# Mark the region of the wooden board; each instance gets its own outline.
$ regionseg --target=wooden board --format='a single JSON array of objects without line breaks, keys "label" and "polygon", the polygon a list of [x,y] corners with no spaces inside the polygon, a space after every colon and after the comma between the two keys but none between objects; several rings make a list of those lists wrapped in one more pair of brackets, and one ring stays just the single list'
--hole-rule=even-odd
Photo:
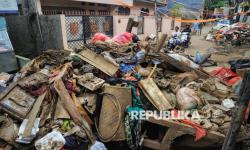
[{"label": "wooden board", "polygon": [[121,113],[121,120],[122,120],[119,128],[116,134],[113,139],[113,141],[117,141],[124,140],[126,139],[125,134],[124,118],[124,114],[126,107],[132,104],[132,100],[131,89],[127,87],[112,86],[106,85],[105,85],[104,89],[104,93],[108,93],[113,95],[116,97],[120,104],[121,108],[121,112],[117,112],[117,109],[114,104],[112,100],[109,99],[114,99],[114,97],[106,95],[106,97],[104,94],[101,111],[99,119],[99,131],[104,138],[108,138],[108,137],[112,136],[117,128],[118,123],[119,125],[118,118],[118,113]]},{"label": "wooden board", "polygon": [[173,108],[170,103],[164,95],[160,90],[153,80],[152,78],[148,78],[140,81],[140,85],[144,94],[149,100],[159,111],[171,109]]},{"label": "wooden board", "polygon": [[99,69],[103,72],[107,74],[108,75],[112,76],[113,75],[117,72],[118,68],[118,66],[116,66],[108,61],[103,57],[101,55],[97,54],[90,50],[86,49],[87,50],[84,50],[78,53],[77,56],[81,58],[83,60]]},{"label": "wooden board", "polygon": [[1,97],[0,106],[1,106],[3,111],[14,117],[16,119],[21,120],[25,119],[25,118],[30,110],[31,110],[33,103],[34,105],[35,99],[35,98],[28,93],[25,92],[20,86],[16,86],[16,84],[13,84],[5,91]]},{"label": "wooden board", "polygon": [[159,52],[163,47],[165,43],[168,36],[167,34],[162,34],[162,35],[157,45],[156,53],[157,52]]},{"label": "wooden board", "polygon": [[[191,135],[195,135],[195,130],[192,126],[188,125],[186,125],[186,124],[171,120],[157,120],[152,117],[149,117],[149,120],[146,120],[149,122],[160,125],[167,127],[174,128],[178,131],[181,131],[187,134]],[[222,134],[218,132],[212,131],[206,133],[208,134],[206,135],[205,138],[217,143],[222,143],[224,140],[225,139],[225,135]]]},{"label": "wooden board", "polygon": [[25,129],[22,136],[25,138],[26,137],[27,137],[31,136],[31,132],[35,122],[36,118],[37,115],[40,109],[42,103],[47,93],[46,91],[45,93],[44,93],[38,97],[38,98],[34,104],[33,107],[28,116],[28,121]]}]

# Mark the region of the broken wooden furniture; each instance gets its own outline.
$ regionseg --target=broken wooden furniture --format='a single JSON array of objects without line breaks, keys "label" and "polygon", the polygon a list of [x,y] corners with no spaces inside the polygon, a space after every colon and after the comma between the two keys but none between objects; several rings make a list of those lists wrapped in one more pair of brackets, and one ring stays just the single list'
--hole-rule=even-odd
[{"label": "broken wooden furniture", "polygon": [[129,18],[126,29],[126,32],[130,32],[131,34],[133,27],[138,27],[138,25],[139,23],[135,21],[134,20],[133,18]]},{"label": "broken wooden furniture", "polygon": [[[160,141],[159,139],[155,140],[145,138],[143,142],[143,146],[149,148],[157,150],[170,150],[172,144],[174,140],[175,139],[183,135],[195,135],[196,130],[192,127],[188,125],[176,121],[170,120],[156,120],[155,118],[151,117],[148,118],[150,119],[145,121],[152,123],[156,125],[160,125],[168,128],[163,138]],[[218,132],[210,131],[212,132],[207,132],[207,134],[205,137],[205,139],[207,139],[213,142],[213,143],[217,143],[222,144],[225,137],[224,135]]]},{"label": "broken wooden furniture", "polygon": [[103,57],[101,55],[97,54],[94,52],[88,49],[82,51],[75,55],[77,56],[83,60],[99,69],[103,72],[110,76],[114,75],[117,71],[118,70],[118,66],[116,66],[108,61]]},{"label": "broken wooden furniture", "polygon": [[92,91],[94,91],[98,89],[104,84],[105,80],[104,80],[93,75],[93,73],[87,73],[85,74],[76,78],[78,78],[78,84],[79,84],[84,87]]},{"label": "broken wooden furniture", "polygon": [[9,86],[7,90],[2,93],[1,92],[0,101],[1,99],[0,104],[2,110],[7,113],[11,116],[21,121],[21,120],[25,119],[25,118],[31,109],[35,101],[35,98],[29,94],[27,93],[16,84],[13,84]]}]

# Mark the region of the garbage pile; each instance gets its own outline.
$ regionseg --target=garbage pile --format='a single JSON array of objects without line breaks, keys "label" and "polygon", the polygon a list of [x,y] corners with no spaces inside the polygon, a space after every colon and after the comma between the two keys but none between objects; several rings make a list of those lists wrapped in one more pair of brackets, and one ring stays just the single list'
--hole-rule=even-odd
[{"label": "garbage pile", "polygon": [[[150,44],[146,41],[140,41],[137,43],[132,43],[132,38],[125,44],[113,44],[107,37],[103,40],[97,40],[91,44],[87,45],[82,50],[68,51],[47,50],[41,55],[32,60],[17,73],[12,75],[5,73],[0,73],[0,81],[1,87],[5,89],[1,94],[0,101],[1,110],[0,123],[0,130],[1,146],[12,147],[20,149],[29,148],[34,148],[38,150],[46,150],[50,149],[57,150],[70,150],[77,149],[106,150],[109,142],[114,141],[125,141],[130,149],[136,149],[141,146],[142,141],[146,135],[143,135],[142,129],[146,120],[131,117],[131,112],[136,112],[154,110],[158,112],[168,110],[173,112],[190,110],[190,113],[197,110],[200,117],[192,120],[182,119],[175,119],[174,121],[190,125],[197,129],[196,140],[199,140],[206,136],[206,133],[213,131],[225,135],[229,127],[233,108],[237,99],[231,87],[224,84],[217,78],[211,77],[207,74],[196,64],[187,58],[178,54],[174,54],[156,53],[150,49]],[[246,127],[242,126],[241,133],[247,133]]]},{"label": "garbage pile", "polygon": [[250,34],[249,25],[246,23],[234,23],[236,24],[228,25],[218,25],[214,27],[206,37],[206,40],[213,41],[218,45],[222,45],[227,46],[229,45],[234,46],[249,45],[250,43]]}]

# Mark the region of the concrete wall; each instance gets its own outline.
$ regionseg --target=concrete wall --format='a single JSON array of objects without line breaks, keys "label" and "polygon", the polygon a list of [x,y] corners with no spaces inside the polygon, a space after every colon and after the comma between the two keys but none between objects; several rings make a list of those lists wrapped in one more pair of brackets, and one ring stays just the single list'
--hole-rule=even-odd
[{"label": "concrete wall", "polygon": [[50,16],[45,16],[41,15],[40,17],[39,15],[39,21],[41,34],[40,35],[39,29],[34,26],[35,25],[30,22],[32,21],[37,23],[36,19],[33,19],[36,17],[20,16],[8,16],[6,17],[8,32],[16,54],[26,57],[30,58],[34,57],[39,54],[42,50],[51,49],[67,49],[67,44],[64,15],[60,15]]},{"label": "concrete wall", "polygon": [[36,50],[35,37],[34,39],[31,35],[31,24],[29,24],[29,20],[27,16],[6,16],[6,19],[9,36],[16,54],[21,55],[27,57],[27,56],[31,56],[31,54],[35,52],[36,54]]},{"label": "concrete wall", "polygon": [[[135,22],[136,21],[138,17],[136,16],[119,16],[115,15],[117,16],[113,16],[114,34],[115,35],[120,33],[125,32],[128,20],[128,18],[134,18]],[[141,38],[144,38],[149,35],[152,34],[156,35],[156,27],[155,20],[154,16],[144,16],[144,34],[137,35]],[[166,17],[163,17],[162,20],[162,32],[159,32],[159,35],[163,34],[161,33],[166,33],[170,36],[173,31],[172,29],[171,31],[171,19]],[[132,33],[137,34],[137,28],[133,28]],[[175,26],[181,26],[181,23],[177,22],[175,22]]]},{"label": "concrete wall", "polygon": [[134,2],[134,4],[132,8],[130,8],[131,14],[131,15],[138,16],[141,14],[141,9],[144,8],[148,8],[149,10],[149,15],[154,15],[155,8],[154,3],[142,2]]},{"label": "concrete wall", "polygon": [[67,42],[66,33],[65,20],[65,16],[63,15],[55,15],[49,16],[41,15],[40,18],[42,34],[44,39],[45,45],[45,49],[67,49]]}]

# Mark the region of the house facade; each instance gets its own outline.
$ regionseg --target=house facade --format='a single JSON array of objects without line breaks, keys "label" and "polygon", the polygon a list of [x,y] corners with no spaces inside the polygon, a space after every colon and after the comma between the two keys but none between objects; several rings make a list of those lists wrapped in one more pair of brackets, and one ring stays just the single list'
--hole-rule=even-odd
[{"label": "house facade", "polygon": [[[155,4],[154,6],[155,1],[153,0],[100,0],[48,0],[40,0],[41,6],[44,15],[45,14],[64,14],[69,15],[67,14],[96,15],[140,15],[143,10],[152,15],[154,14]],[[157,5],[166,5],[166,0],[157,0]]]},{"label": "house facade", "polygon": [[[86,43],[88,43],[93,35],[98,32],[104,33],[109,36],[113,36],[123,32],[125,32],[127,23],[129,18],[133,18],[134,20],[139,22],[139,28],[133,28],[133,33],[138,35],[141,39],[149,35],[158,33],[159,35],[163,33],[171,34],[171,18],[165,17],[164,16],[159,18],[157,24],[155,18],[155,0],[89,0],[38,0],[37,5],[38,6],[37,10],[40,10],[42,15],[62,15],[64,19],[62,22],[65,22],[65,28],[61,30],[63,30],[67,40],[68,48],[73,49],[82,47]],[[157,7],[163,6],[167,4],[167,0],[156,0]],[[179,26],[177,22],[175,26]]]}]

